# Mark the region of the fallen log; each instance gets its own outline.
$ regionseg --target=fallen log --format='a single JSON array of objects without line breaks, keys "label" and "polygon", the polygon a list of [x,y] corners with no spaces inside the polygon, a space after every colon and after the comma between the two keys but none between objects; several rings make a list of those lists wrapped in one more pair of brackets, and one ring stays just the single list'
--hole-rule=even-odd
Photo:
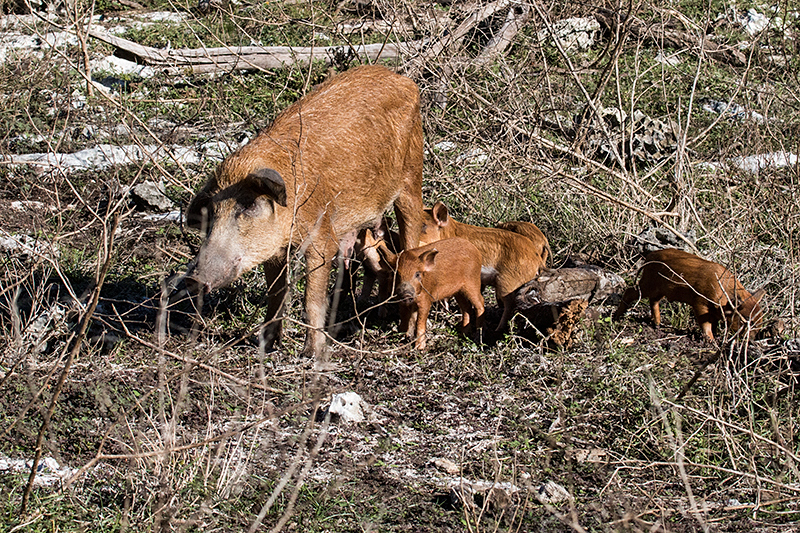
[{"label": "fallen log", "polygon": [[521,316],[516,322],[523,334],[534,334],[543,336],[555,345],[567,347],[573,342],[576,328],[584,316],[589,303],[598,303],[612,295],[617,294],[625,287],[625,282],[619,275],[607,272],[593,265],[582,265],[576,268],[546,269],[535,279],[522,286],[517,292],[515,299],[517,311]]},{"label": "fallen log", "polygon": [[338,58],[344,57],[366,59],[371,63],[383,59],[398,59],[418,53],[423,46],[424,41],[413,41],[398,43],[380,43],[354,46],[300,47],[278,46],[274,47],[254,46],[245,46],[190,49],[162,49],[145,46],[105,32],[89,30],[90,36],[111,45],[132,56],[138,61],[171,75],[228,72],[239,70],[264,70],[284,68],[300,63],[318,60],[330,65]]},{"label": "fallen log", "polygon": [[583,265],[573,268],[549,269],[543,270],[538,277],[522,286],[518,291],[516,297],[517,308],[527,309],[541,303],[562,302],[578,298],[586,300],[591,303],[600,301],[613,294],[618,294],[625,286],[625,281],[619,275],[605,271],[595,265]]},{"label": "fallen log", "polygon": [[381,43],[362,45],[344,45],[320,47],[260,46],[233,46],[191,49],[163,49],[145,46],[105,32],[92,29],[87,32],[90,36],[115,47],[138,62],[152,67],[170,75],[228,72],[240,70],[263,70],[278,69],[312,61],[321,61],[328,65],[358,59],[372,63],[381,60],[402,60],[407,62],[403,69],[414,78],[430,61],[438,59],[442,53],[462,43],[463,38],[481,22],[501,11],[511,8],[506,23],[487,47],[485,54],[500,53],[505,49],[521,27],[529,19],[529,9],[516,14],[511,0],[497,0],[475,10],[453,31],[446,31],[438,38],[392,43]]},{"label": "fallen log", "polygon": [[478,62],[486,62],[503,53],[512,42],[520,30],[527,24],[531,17],[532,13],[530,6],[525,4],[517,6],[512,6],[509,10],[503,25],[493,37],[488,42],[479,56],[476,60]]}]

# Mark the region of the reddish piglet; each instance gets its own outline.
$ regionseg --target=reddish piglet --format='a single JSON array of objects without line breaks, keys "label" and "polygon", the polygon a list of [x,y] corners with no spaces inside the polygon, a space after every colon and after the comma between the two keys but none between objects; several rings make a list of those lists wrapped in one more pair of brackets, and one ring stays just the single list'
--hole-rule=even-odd
[{"label": "reddish piglet", "polygon": [[452,238],[439,241],[432,244],[405,251],[398,255],[392,254],[383,243],[378,245],[390,264],[396,268],[398,280],[397,295],[401,300],[400,308],[401,314],[400,330],[405,332],[410,339],[416,338],[416,347],[420,350],[426,350],[426,339],[427,319],[433,302],[455,296],[462,313],[462,332],[473,326],[480,329],[483,320],[484,302],[481,292],[481,255],[479,250],[467,240],[459,238]]},{"label": "reddish piglet", "polygon": [[548,240],[542,231],[533,223],[521,221],[509,221],[498,224],[497,228],[516,233],[526,237],[533,242],[541,257],[542,265],[547,264],[548,257],[553,257]]},{"label": "reddish piglet", "polygon": [[732,273],[723,266],[678,249],[666,249],[648,253],[637,287],[627,288],[613,317],[617,321],[633,303],[642,298],[649,298],[653,322],[657,327],[661,320],[659,303],[664,297],[669,301],[688,303],[692,308],[696,319],[705,336],[713,342],[719,320],[723,321],[732,333],[738,332],[749,321],[751,339],[760,328],[763,316],[758,302],[764,297],[764,288],[751,295],[735,278]]},{"label": "reddish piglet", "polygon": [[496,330],[501,331],[512,317],[515,306],[515,291],[521,286],[537,277],[544,264],[540,251],[529,238],[507,230],[474,226],[458,222],[449,216],[447,207],[442,202],[436,202],[433,207],[424,211],[419,244],[429,244],[446,238],[457,237],[464,238],[477,247],[481,254],[482,260],[481,276],[483,285],[495,286],[498,301],[502,303],[504,311]]}]

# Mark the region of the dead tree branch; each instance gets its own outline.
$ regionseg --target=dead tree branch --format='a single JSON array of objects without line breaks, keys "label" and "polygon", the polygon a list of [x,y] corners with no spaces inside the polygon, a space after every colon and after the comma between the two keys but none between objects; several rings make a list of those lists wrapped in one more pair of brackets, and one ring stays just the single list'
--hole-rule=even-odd
[{"label": "dead tree branch", "polygon": [[662,26],[648,25],[638,19],[625,21],[624,16],[620,22],[614,12],[604,9],[600,9],[593,15],[604,29],[615,34],[617,25],[623,23],[627,24],[627,29],[632,37],[651,41],[658,45],[678,49],[686,49],[705,54],[712,59],[738,67],[744,66],[747,62],[746,56],[741,51],[729,46],[721,45],[697,35],[685,32],[665,28]]}]

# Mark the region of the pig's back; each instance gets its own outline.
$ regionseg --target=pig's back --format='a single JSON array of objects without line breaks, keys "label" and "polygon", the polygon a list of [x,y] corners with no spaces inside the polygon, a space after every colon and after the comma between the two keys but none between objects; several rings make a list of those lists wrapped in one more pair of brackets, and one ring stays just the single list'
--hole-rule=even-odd
[{"label": "pig's back", "polygon": [[271,125],[251,143],[257,151],[261,145],[271,145],[271,151],[282,152],[285,160],[278,163],[282,168],[287,187],[299,192],[303,200],[312,194],[322,195],[329,206],[334,225],[343,230],[352,226],[351,220],[377,219],[396,198],[403,187],[403,169],[407,157],[417,158],[421,175],[422,153],[422,136],[418,90],[413,81],[381,67],[369,66],[350,70],[333,78],[282,112]]}]

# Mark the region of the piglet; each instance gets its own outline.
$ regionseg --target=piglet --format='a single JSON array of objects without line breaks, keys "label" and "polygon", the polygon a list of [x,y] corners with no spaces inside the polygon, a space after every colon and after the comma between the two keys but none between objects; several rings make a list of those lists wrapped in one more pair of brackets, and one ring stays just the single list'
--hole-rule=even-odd
[{"label": "piglet", "polygon": [[379,243],[379,249],[389,264],[396,268],[398,280],[396,294],[401,301],[400,306],[401,319],[400,330],[405,332],[410,339],[416,339],[416,348],[423,351],[426,347],[426,331],[427,319],[433,302],[443,300],[454,296],[462,312],[461,330],[465,333],[470,326],[481,327],[483,322],[484,302],[481,292],[481,268],[482,256],[476,246],[462,238],[449,238],[427,245],[404,251],[398,255],[393,254],[384,243]]},{"label": "piglet", "polygon": [[641,298],[649,298],[654,325],[659,326],[661,320],[659,303],[664,297],[669,301],[686,303],[692,306],[696,320],[704,334],[709,340],[714,341],[714,331],[719,321],[723,319],[729,331],[736,332],[743,328],[745,320],[750,322],[750,339],[760,329],[763,317],[759,304],[764,295],[764,288],[751,295],[732,274],[723,266],[678,249],[665,249],[649,253],[646,258],[638,285],[627,289],[613,317],[617,321],[632,304]]},{"label": "piglet", "polygon": [[398,233],[390,229],[385,217],[376,228],[363,230],[358,236],[355,247],[357,259],[361,261],[365,273],[361,292],[356,303],[362,304],[368,300],[371,295],[375,282],[378,281],[378,301],[381,306],[378,311],[379,317],[385,318],[387,314],[386,306],[381,305],[388,301],[391,295],[394,275],[393,269],[381,256],[377,248],[380,243],[388,244],[392,254],[402,249],[400,237]]},{"label": "piglet", "polygon": [[422,230],[420,234],[420,244],[430,244],[439,240],[454,237],[467,239],[479,249],[481,253],[483,284],[495,287],[497,299],[503,306],[503,314],[495,331],[501,332],[513,316],[516,304],[516,291],[524,284],[536,278],[545,264],[546,255],[542,252],[546,240],[536,243],[524,234],[530,234],[530,227],[514,226],[522,233],[496,228],[486,228],[458,222],[449,215],[448,208],[441,202],[437,201],[432,208],[425,209],[422,215]]}]

